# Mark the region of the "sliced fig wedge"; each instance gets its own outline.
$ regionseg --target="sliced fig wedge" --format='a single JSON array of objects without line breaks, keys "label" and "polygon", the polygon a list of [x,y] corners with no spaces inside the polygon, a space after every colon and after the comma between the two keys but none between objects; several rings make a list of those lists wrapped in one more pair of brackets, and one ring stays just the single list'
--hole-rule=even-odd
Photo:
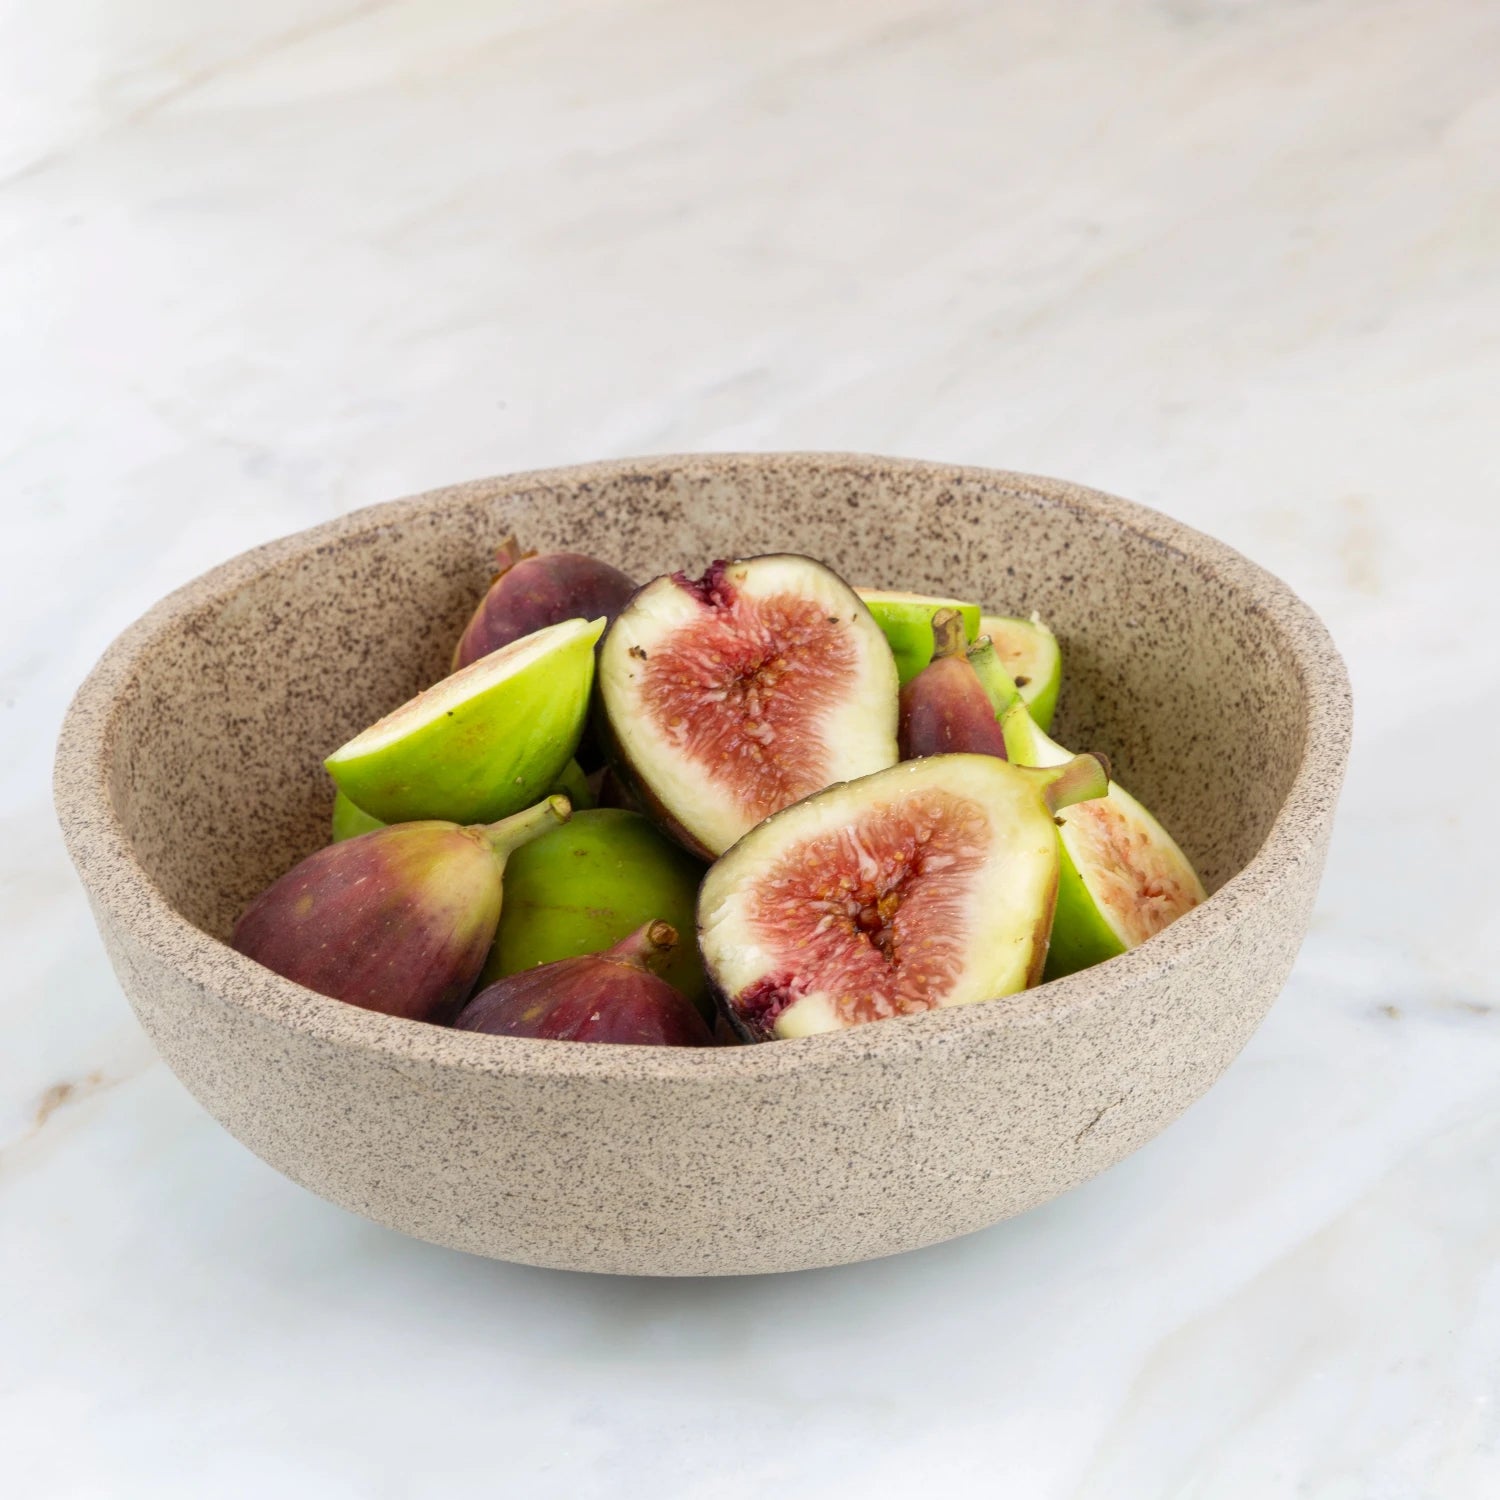
[{"label": "sliced fig wedge", "polygon": [[1061,654],[1056,637],[1037,613],[1027,618],[985,615],[980,621],[979,635],[989,637],[1001,664],[1034,720],[1044,732],[1050,729],[1061,686]]},{"label": "sliced fig wedge", "polygon": [[766,816],[837,781],[860,777],[895,763],[898,683],[892,651],[867,608],[843,580],[819,562],[797,555],[768,555],[735,562],[716,562],[696,581],[681,573],[660,577],[644,587],[618,616],[602,644],[598,681],[615,763],[642,806],[689,849],[705,857],[717,856]]},{"label": "sliced fig wedge", "polygon": [[710,869],[699,894],[699,944],[711,984],[730,1023],[747,1040],[796,1037],[1005,996],[1035,984],[1041,976],[1058,882],[1057,809],[1105,793],[1109,772],[1100,758],[1086,754],[1049,770],[1019,767],[990,755],[954,754],[915,760],[823,792],[780,812],[750,832]]},{"label": "sliced fig wedge", "polygon": [[[1137,947],[1206,898],[1205,890],[1187,857],[1148,809],[1113,781],[1104,797],[1069,810],[1059,821],[1058,835],[1062,851],[1058,903],[1044,977],[1058,978]],[[1071,753],[1051,739],[1034,723],[1023,702],[1016,702],[1001,718],[1010,758],[1026,766],[1058,766],[1067,763]]]}]

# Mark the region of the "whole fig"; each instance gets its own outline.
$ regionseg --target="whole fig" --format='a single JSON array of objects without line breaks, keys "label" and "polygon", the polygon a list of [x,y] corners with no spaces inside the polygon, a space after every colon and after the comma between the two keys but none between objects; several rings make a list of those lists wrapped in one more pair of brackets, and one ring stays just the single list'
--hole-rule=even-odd
[{"label": "whole fig", "polygon": [[466,827],[440,820],[394,824],[327,846],[300,862],[253,901],[233,930],[231,946],[279,974],[320,993],[384,1014],[440,1023],[450,1021],[473,986],[495,934],[502,907],[502,876],[509,852],[571,816],[566,797],[555,797],[493,825]]},{"label": "whole fig", "polygon": [[613,620],[637,587],[620,569],[585,555],[571,552],[523,553],[515,536],[509,536],[496,551],[497,573],[454,649],[454,671],[541,628],[574,618]]},{"label": "whole fig", "polygon": [[554,961],[498,980],[470,1001],[455,1022],[458,1029],[527,1038],[667,1046],[713,1046],[713,1036],[695,1007],[659,974],[677,943],[676,929],[660,921],[649,923],[602,953]]}]

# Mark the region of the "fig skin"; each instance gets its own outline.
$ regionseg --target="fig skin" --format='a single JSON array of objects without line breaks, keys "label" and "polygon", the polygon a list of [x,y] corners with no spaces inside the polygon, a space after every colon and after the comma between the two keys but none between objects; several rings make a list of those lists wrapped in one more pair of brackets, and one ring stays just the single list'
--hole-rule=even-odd
[{"label": "fig skin", "polygon": [[636,583],[615,567],[588,556],[574,552],[522,553],[516,538],[509,535],[496,551],[497,573],[455,647],[452,671],[543,627],[576,617],[593,619],[604,616],[610,624],[637,588]]},{"label": "fig skin", "polygon": [[[336,789],[331,819],[331,842],[341,842],[363,833],[390,826],[357,806],[345,793]],[[592,808],[595,804],[592,789],[577,761],[569,761],[548,792],[566,796],[575,812]]]},{"label": "fig skin", "polygon": [[962,617],[957,611],[939,610],[933,617],[933,660],[901,689],[898,739],[903,760],[952,753],[987,754],[1007,758],[1005,740],[989,696],[966,653],[966,639]]},{"label": "fig skin", "polygon": [[[513,855],[506,874],[506,900],[493,947],[478,980],[481,986],[549,962],[605,951],[653,919],[665,921],[681,932],[692,932],[703,866],[634,811],[606,808],[577,812],[567,825],[550,831]],[[708,1017],[713,1007],[695,943],[678,943],[666,959],[661,973]]]},{"label": "fig skin", "polygon": [[492,942],[502,909],[502,877],[509,852],[571,816],[567,799],[557,795],[498,824],[468,827],[436,820],[391,825],[327,846],[300,862],[253,901],[234,928],[230,945],[275,972],[324,995],[392,1016],[443,1024],[451,1020],[472,988]]},{"label": "fig skin", "polygon": [[712,1046],[715,1040],[701,1015],[683,995],[659,975],[678,940],[676,930],[666,922],[652,921],[602,953],[561,960],[503,978],[480,992],[463,1010],[456,1022],[457,1029],[523,1038],[659,1046]]}]

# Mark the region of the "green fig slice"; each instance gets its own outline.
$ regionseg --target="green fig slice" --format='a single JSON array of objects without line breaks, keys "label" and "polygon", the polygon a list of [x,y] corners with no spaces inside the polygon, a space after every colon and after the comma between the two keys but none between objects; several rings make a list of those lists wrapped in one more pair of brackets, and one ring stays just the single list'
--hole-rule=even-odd
[{"label": "green fig slice", "polygon": [[532,804],[554,785],[577,747],[588,708],[594,673],[594,646],[605,621],[574,619],[541,629],[471,663],[390,713],[328,757],[324,764],[340,790],[362,810],[386,823],[436,818],[466,824],[491,822]]},{"label": "green fig slice", "polygon": [[[481,975],[482,985],[551,962],[604,951],[653,920],[664,921],[680,933],[692,933],[703,866],[638,813],[612,808],[577,811],[566,825],[549,831],[513,855],[506,871],[506,898],[493,947]],[[710,1016],[713,1009],[697,948],[691,941],[678,943],[664,961],[663,976]]]},{"label": "green fig slice", "polygon": [[1098,757],[1082,755],[1049,770],[1018,767],[991,755],[953,754],[917,760],[832,788],[784,810],[751,831],[709,870],[699,895],[699,944],[711,983],[729,1021],[746,1040],[797,1037],[1009,995],[1036,983],[1041,975],[1058,881],[1057,810],[1083,798],[1103,795],[1108,771]]},{"label": "green fig slice", "polygon": [[331,841],[337,843],[389,825],[373,817],[360,808],[341,791],[336,790],[331,821]]},{"label": "green fig slice", "polygon": [[[1111,781],[1106,797],[1071,807],[1059,820],[1060,861],[1059,894],[1044,977],[1057,978],[1133,949],[1207,898],[1190,861],[1156,818],[1118,783]],[[1070,753],[1038,728],[1021,702],[1016,704],[1003,716],[1002,726],[1011,760],[1026,766],[1055,766],[1068,761]]]},{"label": "green fig slice", "polygon": [[897,664],[899,681],[903,686],[929,664],[933,653],[933,620],[940,610],[956,610],[962,618],[966,638],[973,641],[980,632],[981,607],[973,603],[899,591],[857,588],[856,592],[865,603],[890,645]]},{"label": "green fig slice", "polygon": [[[367,813],[350,800],[341,790],[336,789],[331,820],[331,842],[339,842],[389,825]],[[589,809],[594,806],[594,797],[587,778],[576,761],[569,761],[548,791],[564,795],[575,810]]]},{"label": "green fig slice", "polygon": [[1035,722],[1045,731],[1050,730],[1061,685],[1061,654],[1055,635],[1034,612],[1029,618],[984,615],[979,622],[979,635],[990,637],[1000,661]]},{"label": "green fig slice", "polygon": [[889,766],[896,761],[897,674],[890,648],[869,611],[844,581],[818,561],[798,555],[774,555],[714,564],[697,580],[680,573],[658,578],[643,588],[617,617],[600,652],[600,694],[616,767],[645,810],[692,852],[714,858],[767,815],[830,784]]},{"label": "green fig slice", "polygon": [[231,946],[275,972],[310,989],[357,1006],[408,1019],[440,1023],[451,1021],[471,990],[491,944],[503,906],[503,875],[509,854],[570,815],[567,798],[557,796],[493,825],[466,828],[441,820],[410,822],[377,829],[322,848],[296,865],[252,902],[232,931]]}]

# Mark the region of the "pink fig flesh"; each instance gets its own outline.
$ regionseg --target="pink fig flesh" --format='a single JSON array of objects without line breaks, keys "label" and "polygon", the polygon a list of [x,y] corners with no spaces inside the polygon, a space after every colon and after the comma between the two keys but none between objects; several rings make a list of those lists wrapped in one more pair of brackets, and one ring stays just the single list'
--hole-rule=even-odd
[{"label": "pink fig flesh", "polygon": [[979,753],[1006,758],[1004,736],[987,692],[966,654],[966,639],[960,613],[941,609],[933,617],[934,651],[932,661],[901,689],[898,739],[903,760],[950,753]]},{"label": "pink fig flesh", "polygon": [[677,932],[666,922],[650,922],[605,952],[552,962],[503,978],[482,991],[464,1008],[456,1023],[458,1029],[525,1038],[665,1046],[710,1046],[715,1040],[695,1006],[657,973],[677,941]]},{"label": "pink fig flesh", "polygon": [[594,619],[604,616],[611,622],[636,590],[636,584],[616,567],[580,553],[522,554],[515,538],[510,536],[497,551],[498,572],[458,642],[453,661],[454,671],[539,629],[573,618]]}]

